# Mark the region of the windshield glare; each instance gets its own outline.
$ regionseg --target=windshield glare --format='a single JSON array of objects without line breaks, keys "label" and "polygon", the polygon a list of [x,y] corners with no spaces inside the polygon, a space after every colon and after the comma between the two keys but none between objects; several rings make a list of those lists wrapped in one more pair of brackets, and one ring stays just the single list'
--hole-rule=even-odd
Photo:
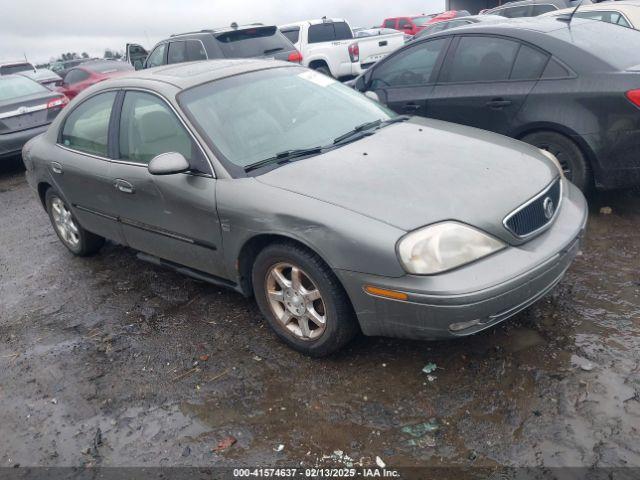
[{"label": "windshield glare", "polygon": [[335,138],[352,130],[359,125],[377,120],[388,120],[397,116],[385,107],[348,87],[322,74],[299,67],[287,67],[254,72],[211,82],[183,92],[179,97],[179,102],[214,150],[222,154],[227,161],[238,167],[244,167],[284,151],[332,145]]}]

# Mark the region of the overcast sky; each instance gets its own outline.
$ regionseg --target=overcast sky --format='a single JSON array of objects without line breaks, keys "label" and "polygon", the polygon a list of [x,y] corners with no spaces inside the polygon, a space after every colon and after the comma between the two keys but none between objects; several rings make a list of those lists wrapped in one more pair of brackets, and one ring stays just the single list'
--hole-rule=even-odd
[{"label": "overcast sky", "polygon": [[158,0],[131,0],[127,2],[102,0],[0,0],[0,60],[22,59],[24,53],[32,62],[44,62],[65,52],[87,52],[92,55],[102,55],[105,49],[122,50],[127,42],[139,43],[148,48],[170,34],[228,25],[232,22],[245,23],[258,22],[276,24],[325,16],[346,18],[355,26],[377,26],[385,17],[443,11],[445,0]]}]

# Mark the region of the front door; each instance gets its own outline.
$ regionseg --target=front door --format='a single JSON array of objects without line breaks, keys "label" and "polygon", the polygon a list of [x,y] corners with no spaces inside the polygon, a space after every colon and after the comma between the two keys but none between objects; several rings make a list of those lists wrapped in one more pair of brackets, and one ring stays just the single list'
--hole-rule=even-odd
[{"label": "front door", "polygon": [[[118,128],[118,143],[111,171],[113,188],[116,193],[118,212],[126,243],[134,249],[216,276],[227,277],[223,269],[221,232],[216,207],[216,180],[202,150],[164,99],[150,93],[138,91],[128,91],[124,96]],[[151,175],[147,168],[149,162],[158,155],[169,152],[178,152],[188,160],[192,168],[191,172],[164,176]]]},{"label": "front door", "polygon": [[112,111],[117,92],[102,93],[89,98],[77,106],[65,119],[58,145],[51,155],[49,167],[54,183],[72,209],[81,226],[91,232],[118,242],[123,242],[120,228],[117,222],[117,215],[110,171],[110,163],[108,151],[109,129],[113,128]]},{"label": "front door", "polygon": [[435,74],[449,42],[449,38],[440,38],[435,40],[423,41],[398,53],[390,56],[374,68],[370,78],[368,89],[377,93],[381,101],[399,114],[426,115],[426,103],[433,89]]},{"label": "front door", "polygon": [[427,116],[456,123],[467,125],[507,135],[518,128],[517,115],[537,81],[548,60],[547,54],[529,46],[513,40],[487,36],[463,36],[458,39],[447,56],[437,83],[426,106]]}]

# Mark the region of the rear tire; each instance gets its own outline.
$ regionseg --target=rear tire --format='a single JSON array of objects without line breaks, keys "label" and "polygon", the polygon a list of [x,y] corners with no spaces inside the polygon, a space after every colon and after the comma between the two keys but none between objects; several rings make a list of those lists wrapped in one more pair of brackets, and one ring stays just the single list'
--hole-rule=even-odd
[{"label": "rear tire", "polygon": [[104,238],[87,231],[82,228],[75,217],[67,204],[58,192],[54,188],[50,188],[46,191],[45,198],[46,209],[55,232],[62,243],[70,252],[77,256],[88,256],[94,254],[99,251],[105,242]]},{"label": "rear tire", "polygon": [[314,253],[295,243],[276,243],[268,246],[258,254],[253,267],[252,278],[256,300],[260,309],[272,328],[283,341],[296,350],[310,356],[317,357],[325,356],[335,352],[347,344],[360,331],[349,298],[332,270]]},{"label": "rear tire", "polygon": [[323,64],[312,68],[318,72],[323,74],[331,78],[333,78],[333,76],[328,66]]},{"label": "rear tire", "polygon": [[547,131],[538,131],[525,136],[520,140],[552,153],[557,157],[565,173],[566,178],[576,185],[576,186],[586,194],[593,184],[591,168],[583,153],[576,143],[566,136],[555,132]]}]

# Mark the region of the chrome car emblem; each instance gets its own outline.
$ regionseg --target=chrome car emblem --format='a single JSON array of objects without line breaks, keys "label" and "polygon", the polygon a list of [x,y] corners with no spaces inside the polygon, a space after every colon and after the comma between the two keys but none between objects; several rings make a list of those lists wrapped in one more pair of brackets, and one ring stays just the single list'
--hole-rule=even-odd
[{"label": "chrome car emblem", "polygon": [[23,106],[17,109],[17,113],[18,115],[22,115],[28,112],[28,108]]},{"label": "chrome car emblem", "polygon": [[543,209],[546,220],[550,220],[553,216],[555,212],[555,206],[553,201],[550,197],[546,197],[543,202]]}]

